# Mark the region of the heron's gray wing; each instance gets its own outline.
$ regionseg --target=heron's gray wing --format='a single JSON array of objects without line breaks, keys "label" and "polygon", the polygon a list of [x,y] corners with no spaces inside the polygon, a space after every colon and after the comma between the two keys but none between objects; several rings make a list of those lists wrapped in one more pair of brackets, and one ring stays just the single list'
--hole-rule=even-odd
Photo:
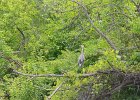
[{"label": "heron's gray wing", "polygon": [[79,67],[81,67],[83,65],[84,61],[84,55],[82,53],[79,57],[78,62]]}]

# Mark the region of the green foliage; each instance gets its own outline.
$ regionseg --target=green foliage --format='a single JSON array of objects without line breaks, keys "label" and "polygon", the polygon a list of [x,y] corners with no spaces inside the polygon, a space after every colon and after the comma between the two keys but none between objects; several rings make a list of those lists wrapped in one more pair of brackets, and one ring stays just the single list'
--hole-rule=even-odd
[{"label": "green foliage", "polygon": [[[95,99],[94,96],[99,96],[104,88],[111,90],[112,85],[111,80],[117,79],[122,81],[121,77],[119,78],[112,75],[97,75],[97,77],[81,77],[82,75],[87,74],[95,73],[99,71],[104,71],[112,69],[116,69],[125,72],[139,73],[140,69],[140,49],[139,51],[140,46],[139,41],[140,43],[140,18],[133,2],[126,0],[76,0],[83,4],[87,9],[89,15],[93,21],[95,26],[109,38],[113,42],[117,49],[116,51],[112,49],[106,40],[92,27],[81,6],[70,0],[0,0],[0,14],[1,12],[0,21],[0,88],[0,99],[5,100],[43,100],[50,96],[57,87],[62,83],[64,84],[60,88],[51,98],[53,100],[75,100],[83,98],[91,94],[88,99],[91,100]],[[113,93],[112,96],[112,100],[119,100],[123,99],[132,100],[132,99],[139,100],[139,92],[135,86],[127,86],[127,87]],[[64,75],[64,77],[31,77],[27,76],[19,75],[13,72],[13,70],[28,74],[49,74]],[[78,58],[81,50],[80,45],[84,45],[84,51],[85,59],[83,67],[79,68],[77,64]],[[139,4],[139,0],[135,0],[136,4]],[[134,93],[137,91],[137,94]]]}]

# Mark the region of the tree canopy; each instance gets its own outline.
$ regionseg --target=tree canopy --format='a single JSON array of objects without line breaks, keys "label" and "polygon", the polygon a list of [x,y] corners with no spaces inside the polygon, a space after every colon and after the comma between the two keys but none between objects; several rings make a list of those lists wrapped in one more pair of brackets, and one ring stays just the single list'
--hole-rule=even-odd
[{"label": "tree canopy", "polygon": [[[140,84],[140,0],[1,0],[0,3],[0,75],[0,100],[107,100],[140,100],[140,92],[139,88]],[[82,67],[78,67],[78,58],[81,52],[80,45],[84,45],[84,53],[85,59]]]}]

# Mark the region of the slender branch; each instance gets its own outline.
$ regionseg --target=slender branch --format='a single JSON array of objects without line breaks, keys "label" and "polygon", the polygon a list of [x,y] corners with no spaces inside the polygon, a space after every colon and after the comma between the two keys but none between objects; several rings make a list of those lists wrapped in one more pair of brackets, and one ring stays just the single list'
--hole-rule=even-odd
[{"label": "slender branch", "polygon": [[137,11],[140,15],[140,3],[138,4],[133,0],[130,1],[135,5],[136,9],[137,7]]},{"label": "slender branch", "polygon": [[114,44],[105,34],[106,33],[104,33],[95,26],[93,21],[90,17],[90,15],[89,15],[86,7],[82,4],[74,0],[71,1],[76,3],[83,8],[83,11],[88,19],[93,28],[105,39],[112,49],[117,50],[116,46]]},{"label": "slender branch", "polygon": [[18,26],[17,28],[18,30],[21,34],[23,38],[23,41],[25,41],[25,35],[24,34]]},{"label": "slender branch", "polygon": [[24,50],[24,53],[26,53],[25,45],[25,41],[26,39],[23,31],[18,27],[17,28],[17,29],[20,33],[22,37],[22,39],[21,44],[19,50],[21,47],[22,46]]},{"label": "slender branch", "polygon": [[[17,54],[21,52],[19,51],[14,51],[10,52],[6,52],[6,53]],[[5,52],[4,52],[0,51],[0,56],[4,54]]]},{"label": "slender branch", "polygon": [[130,1],[133,2],[134,5],[137,6],[136,2],[133,0]]},{"label": "slender branch", "polygon": [[20,61],[16,60],[11,57],[7,56],[5,56],[3,52],[0,52],[1,59],[2,58],[6,60],[11,63],[14,63],[18,69],[20,67],[23,65]]},{"label": "slender branch", "polygon": [[[27,74],[20,72],[19,72],[16,70],[12,70],[13,73],[24,76],[31,77],[71,77],[69,75],[57,74]],[[117,73],[125,73],[121,71],[119,72],[117,71],[119,70],[114,70],[113,68],[113,70],[99,71],[98,71],[94,73],[83,74],[79,74],[72,77],[91,77],[91,76],[95,77],[100,74],[106,74]]]},{"label": "slender branch", "polygon": [[47,99],[47,100],[51,100],[51,98],[60,88],[63,84],[65,82],[62,82],[53,92]]},{"label": "slender branch", "polygon": [[64,75],[56,74],[27,74],[20,72],[19,72],[15,70],[12,71],[12,72],[23,76],[34,77],[64,77]]},{"label": "slender branch", "polygon": [[[20,72],[19,72],[15,70],[11,71],[16,74],[23,75],[21,76],[34,77],[71,77],[69,75],[57,74],[27,74]],[[86,74],[76,75],[73,77],[85,77],[96,76],[97,73],[89,73],[91,74]]]}]

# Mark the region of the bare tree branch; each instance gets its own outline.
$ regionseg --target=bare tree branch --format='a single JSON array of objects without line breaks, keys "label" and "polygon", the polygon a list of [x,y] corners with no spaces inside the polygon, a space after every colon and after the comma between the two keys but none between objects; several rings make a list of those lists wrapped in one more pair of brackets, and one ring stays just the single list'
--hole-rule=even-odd
[{"label": "bare tree branch", "polygon": [[[15,70],[12,71],[12,72],[19,75],[30,77],[71,77],[69,75],[57,74],[27,74],[20,72],[19,72]],[[97,73],[91,73],[87,74],[82,74],[76,75],[73,77],[87,77],[94,76],[95,77]],[[102,73],[103,73],[103,72],[99,72]],[[105,74],[106,73],[104,73],[104,74]]]},{"label": "bare tree branch", "polygon": [[21,42],[19,50],[22,46],[25,54],[26,54],[25,44],[26,40],[25,42],[26,39],[23,31],[18,27],[17,28],[17,29],[20,33],[22,37],[22,41]]},{"label": "bare tree branch", "polygon": [[138,4],[133,0],[130,1],[135,5],[136,9],[137,7],[137,11],[140,15],[140,1]]},{"label": "bare tree branch", "polygon": [[[19,72],[16,70],[11,71],[16,74],[23,75],[21,76],[34,77],[71,77],[69,75],[57,74],[27,74],[20,72]],[[83,74],[79,74],[72,77],[91,77],[91,76],[95,77],[100,74],[105,74],[118,73],[124,73],[121,71],[116,70],[112,69],[114,70],[99,71],[98,71],[94,73]]]},{"label": "bare tree branch", "polygon": [[133,2],[134,5],[137,6],[136,2],[133,0],[130,1]]},{"label": "bare tree branch", "polygon": [[40,75],[36,74],[27,74],[20,72],[19,72],[15,70],[13,70],[13,74],[14,73],[24,76],[33,77],[64,77],[64,75],[56,74],[38,74]]},{"label": "bare tree branch", "polygon": [[3,52],[0,52],[0,57],[1,57],[11,63],[14,63],[16,66],[18,68],[22,66],[24,65],[20,62],[21,61],[16,60],[11,57],[7,56],[5,56]]},{"label": "bare tree branch", "polygon": [[47,100],[51,100],[51,98],[60,88],[63,84],[65,82],[62,82],[53,92],[47,99]]},{"label": "bare tree branch", "polygon": [[[21,52],[19,51],[14,51],[10,52],[6,52],[6,53],[17,54]],[[4,54],[5,52],[4,52],[0,51],[0,56]]]},{"label": "bare tree branch", "polygon": [[74,0],[71,1],[76,3],[83,8],[83,11],[88,19],[93,28],[104,38],[111,47],[112,49],[117,50],[116,46],[114,44],[105,34],[106,33],[104,33],[95,26],[93,21],[90,17],[90,15],[89,15],[86,7],[82,4],[81,3]]},{"label": "bare tree branch", "polygon": [[19,31],[23,38],[23,42],[25,42],[25,35],[24,34],[19,27],[17,27],[18,31]]}]

